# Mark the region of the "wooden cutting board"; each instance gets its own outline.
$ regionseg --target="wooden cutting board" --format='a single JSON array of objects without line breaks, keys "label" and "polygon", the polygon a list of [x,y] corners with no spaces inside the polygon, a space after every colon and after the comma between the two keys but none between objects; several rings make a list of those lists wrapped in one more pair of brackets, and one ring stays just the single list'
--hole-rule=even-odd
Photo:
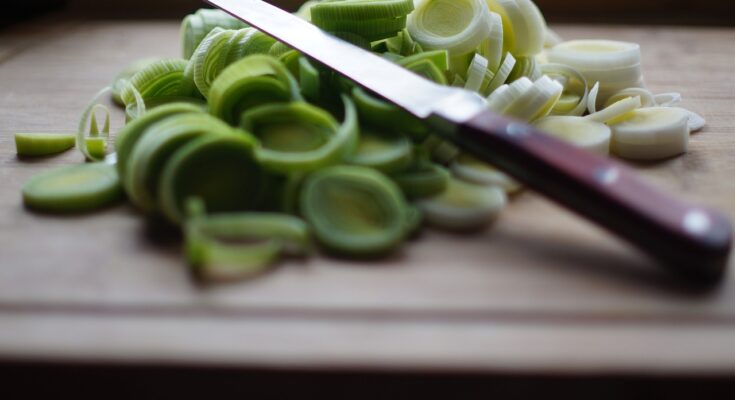
[{"label": "wooden cutting board", "polygon": [[[289,262],[253,281],[213,287],[199,287],[187,276],[176,235],[151,225],[126,204],[80,218],[32,214],[22,207],[19,188],[31,175],[55,166],[81,162],[81,156],[74,151],[42,160],[17,159],[11,134],[20,131],[73,131],[84,104],[129,61],[140,57],[179,55],[178,24],[165,22],[97,22],[66,20],[17,27],[0,35],[0,359],[149,364],[222,365],[285,368],[349,368],[413,370],[585,373],[609,372],[642,373],[735,373],[735,284],[731,275],[722,286],[708,293],[695,292],[660,271],[652,263],[621,242],[532,193],[517,196],[499,221],[483,234],[467,236],[430,232],[404,247],[399,254],[379,262],[358,262],[318,257],[302,262]],[[636,166],[647,179],[675,194],[723,209],[731,217],[735,217],[735,85],[733,78],[735,29],[559,26],[557,31],[567,38],[611,38],[642,43],[646,81],[654,92],[680,91],[685,106],[707,117],[708,129],[693,136],[688,155],[660,163]]]}]

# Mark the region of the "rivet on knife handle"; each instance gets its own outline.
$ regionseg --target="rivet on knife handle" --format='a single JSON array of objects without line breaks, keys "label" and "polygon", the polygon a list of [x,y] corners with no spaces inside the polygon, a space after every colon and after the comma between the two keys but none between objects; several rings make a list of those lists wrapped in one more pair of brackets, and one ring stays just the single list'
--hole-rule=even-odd
[{"label": "rivet on knife handle", "polygon": [[726,267],[732,240],[732,230],[729,222],[721,213],[701,207],[687,204],[655,189],[634,176],[633,172],[623,165],[608,159],[573,147],[526,124],[485,111],[458,126],[448,137],[471,153],[499,167],[538,192],[595,222],[636,246],[656,259],[665,267],[705,284],[719,281]]}]

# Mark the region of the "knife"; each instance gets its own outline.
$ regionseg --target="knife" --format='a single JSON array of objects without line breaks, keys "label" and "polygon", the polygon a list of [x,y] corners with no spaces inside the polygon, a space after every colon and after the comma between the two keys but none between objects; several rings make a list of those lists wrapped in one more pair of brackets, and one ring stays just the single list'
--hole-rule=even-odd
[{"label": "knife", "polygon": [[469,153],[499,168],[530,188],[615,234],[654,258],[664,267],[696,283],[711,284],[721,281],[727,266],[732,240],[732,228],[727,218],[717,211],[689,204],[660,192],[636,178],[634,172],[622,164],[574,147],[540,131],[529,125],[491,112],[477,94],[461,89],[438,85],[377,55],[334,37],[305,21],[262,0],[205,0],[211,4],[305,54],[419,118],[426,120],[442,136]]}]

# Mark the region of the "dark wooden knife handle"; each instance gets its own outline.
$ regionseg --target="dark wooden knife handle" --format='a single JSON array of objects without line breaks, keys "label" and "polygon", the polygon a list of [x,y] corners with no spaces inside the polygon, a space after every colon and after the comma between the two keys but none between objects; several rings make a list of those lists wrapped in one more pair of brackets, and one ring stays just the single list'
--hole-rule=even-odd
[{"label": "dark wooden knife handle", "polygon": [[714,283],[720,280],[726,268],[732,241],[732,229],[726,217],[719,212],[689,204],[665,194],[636,178],[633,171],[619,163],[572,146],[539,131],[529,125],[487,111],[456,127],[449,138],[470,153],[494,165],[534,190],[607,229],[660,261],[663,266],[699,282]]}]

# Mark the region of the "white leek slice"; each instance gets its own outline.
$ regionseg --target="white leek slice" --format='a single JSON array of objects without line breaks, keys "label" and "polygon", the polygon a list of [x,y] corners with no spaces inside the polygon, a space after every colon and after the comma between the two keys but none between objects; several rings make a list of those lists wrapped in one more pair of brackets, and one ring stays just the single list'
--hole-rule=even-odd
[{"label": "white leek slice", "polygon": [[485,90],[485,94],[488,95],[492,94],[496,90],[504,84],[510,75],[514,68],[516,63],[516,59],[510,53],[506,53],[505,57],[500,67],[496,72],[493,78],[490,82],[488,86]]},{"label": "white leek slice", "polygon": [[525,76],[507,85],[505,85],[494,92],[488,98],[488,108],[503,115],[510,105],[528,91],[533,86],[533,82]]},{"label": "white leek slice", "polygon": [[559,82],[564,86],[564,91],[559,101],[552,110],[550,114],[557,115],[566,115],[581,116],[587,108],[587,101],[589,94],[588,84],[586,78],[575,68],[562,64],[549,63],[551,64],[545,64],[540,67],[542,73],[548,75]]},{"label": "white leek slice", "polygon": [[482,86],[485,75],[488,70],[488,60],[480,54],[475,54],[473,58],[467,73],[467,80],[464,87],[468,90],[478,92]]},{"label": "white leek slice", "polygon": [[609,151],[611,136],[611,129],[605,124],[592,120],[576,116],[551,116],[542,119],[536,122],[535,126],[546,133],[573,144],[581,148],[603,155],[607,155]]},{"label": "white leek slice", "polygon": [[536,5],[530,0],[487,0],[490,10],[500,13],[504,20],[504,36],[507,40],[506,48],[516,56],[526,56],[531,57],[540,53],[543,49],[545,40],[546,24],[542,14]]},{"label": "white leek slice", "polygon": [[495,219],[506,204],[507,198],[504,190],[499,187],[492,187],[477,185],[465,182],[453,177],[444,192],[434,197],[417,201],[417,206],[422,211],[427,222],[437,227],[450,230],[470,230],[482,228]]},{"label": "white leek slice", "polygon": [[691,132],[697,132],[703,129],[706,124],[706,120],[700,115],[687,109],[679,108],[684,111],[688,114],[689,119],[688,120],[688,124]]},{"label": "white leek slice", "polygon": [[417,0],[414,11],[408,16],[407,27],[412,38],[426,50],[445,49],[454,57],[472,52],[487,38],[490,32],[490,14],[484,0]]},{"label": "white leek slice", "polygon": [[689,136],[689,114],[683,109],[667,107],[651,107],[638,109],[631,112],[631,117],[621,122],[611,126],[612,132],[611,151],[620,157],[637,160],[660,160],[687,152]]},{"label": "white leek slice", "polygon": [[489,63],[488,68],[493,71],[497,71],[501,64],[503,56],[503,24],[501,16],[494,12],[490,12],[490,32],[488,38],[484,41],[482,43],[479,50],[480,54],[487,58]]},{"label": "white leek slice", "polygon": [[589,95],[587,101],[587,109],[590,114],[594,114],[597,110],[597,105],[596,107],[599,92],[600,90],[600,85],[597,81],[589,92]]},{"label": "white leek slice", "polygon": [[681,94],[677,92],[666,93],[658,94],[654,96],[655,103],[659,106],[667,107],[676,105],[680,103],[682,98]]},{"label": "white leek slice", "polygon": [[551,49],[548,55],[550,62],[565,64],[575,67],[583,71],[602,71],[620,68],[627,68],[641,63],[641,57],[640,46],[636,43],[608,40],[574,40],[561,43]]},{"label": "white leek slice", "polygon": [[620,100],[601,110],[593,114],[588,115],[584,118],[594,121],[604,123],[614,123],[615,121],[619,121],[626,116],[629,112],[641,107],[641,102],[640,97],[636,96],[637,97],[630,97]]},{"label": "white leek slice", "polygon": [[605,104],[605,108],[606,107],[614,103],[629,97],[639,97],[641,101],[641,107],[650,107],[658,105],[653,94],[648,90],[643,88],[633,87],[631,88],[627,88],[620,91],[608,98]]},{"label": "white leek slice", "polygon": [[509,194],[515,193],[522,189],[520,183],[494,167],[471,156],[463,153],[458,156],[450,165],[450,169],[454,176],[464,181],[480,185],[501,187]]},{"label": "white leek slice", "polygon": [[544,75],[533,83],[533,85],[520,96],[513,101],[503,112],[505,115],[526,121],[530,121],[547,115],[553,107],[555,103],[561,95],[564,87],[559,83]]}]

